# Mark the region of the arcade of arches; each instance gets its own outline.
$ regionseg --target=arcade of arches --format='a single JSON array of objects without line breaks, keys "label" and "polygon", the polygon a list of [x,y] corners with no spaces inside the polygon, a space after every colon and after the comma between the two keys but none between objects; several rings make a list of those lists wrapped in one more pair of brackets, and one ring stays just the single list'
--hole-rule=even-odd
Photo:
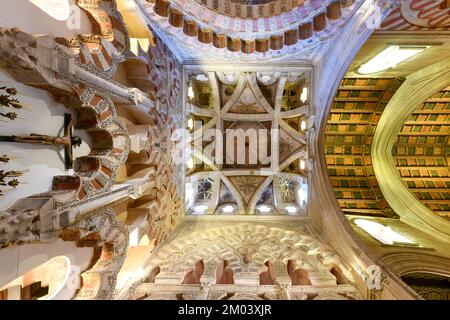
[{"label": "arcade of arches", "polygon": [[1,3],[0,22],[0,300],[102,299],[319,300],[450,299],[450,2],[443,0],[251,0],[6,0]]}]

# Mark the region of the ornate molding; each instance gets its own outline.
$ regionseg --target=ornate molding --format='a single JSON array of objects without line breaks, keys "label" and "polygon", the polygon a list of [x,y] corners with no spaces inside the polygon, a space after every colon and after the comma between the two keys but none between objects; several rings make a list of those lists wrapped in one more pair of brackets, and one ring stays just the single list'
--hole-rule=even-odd
[{"label": "ornate molding", "polygon": [[375,175],[379,183],[380,188],[389,204],[404,222],[418,229],[423,230],[444,241],[450,241],[450,222],[439,217],[419,201],[403,183],[392,156],[392,148],[403,124],[417,107],[433,94],[449,85],[450,67],[450,58],[441,61],[409,75],[406,80],[387,105],[379,121],[374,137],[371,151]]},{"label": "ornate molding", "polygon": [[413,251],[399,252],[397,251],[384,254],[379,258],[383,265],[398,277],[401,277],[410,273],[421,272],[437,274],[450,277],[450,259],[444,257],[422,252]]},{"label": "ornate molding", "polygon": [[[128,227],[122,222],[116,220],[116,212],[111,208],[106,208],[91,213],[85,216],[77,217],[76,222],[66,229],[66,235],[71,234],[76,236],[79,246],[94,246],[97,250],[97,259],[91,268],[82,273],[82,286],[73,299],[94,300],[108,300],[112,298],[118,272],[122,266],[126,256],[128,244]],[[72,237],[71,240],[76,240]]]},{"label": "ornate molding", "polygon": [[[164,0],[157,0],[154,5],[143,1],[138,2],[140,9],[152,23],[158,34],[162,31],[177,39],[182,44],[184,56],[190,48],[200,45],[205,49],[204,53],[214,56],[229,59],[234,59],[238,57],[245,60],[270,59],[302,52],[307,56],[311,54],[324,43],[335,36],[345,23],[341,22],[350,18],[361,5],[363,1],[328,1],[324,3],[314,1],[314,5],[305,5],[278,16],[256,19],[232,19],[205,8],[198,3],[193,1],[188,4]],[[197,56],[196,52],[189,52],[189,55]]]},{"label": "ornate molding", "polygon": [[[367,23],[373,16],[381,13],[381,20],[393,10],[375,1],[367,1],[359,12],[343,30],[337,39],[341,43],[346,43],[346,47],[331,47],[326,56],[334,59],[322,58],[315,66],[314,103],[318,114],[315,118],[317,130],[312,137],[311,143],[315,157],[313,164],[315,174],[311,180],[313,195],[322,200],[311,211],[311,217],[333,248],[342,257],[343,261],[351,264],[354,270],[358,268],[366,269],[370,266],[379,264],[377,259],[357,236],[354,232],[339,206],[331,186],[330,180],[327,172],[324,151],[325,127],[335,94],[351,63],[355,56],[372,32]],[[388,274],[390,281],[384,292],[392,291],[391,299],[398,299],[416,297],[403,286],[399,284],[402,282],[392,274]],[[364,280],[358,273],[354,271],[355,283],[360,290],[365,293],[367,299],[367,286]],[[325,82],[319,80],[325,78],[329,80]],[[340,62],[337,66],[336,61]]]},{"label": "ornate molding", "polygon": [[[196,230],[195,224],[187,223],[172,240],[160,247],[153,255],[146,267],[149,275],[156,268],[161,271],[155,277],[135,282],[127,294],[134,298],[159,299],[162,292],[165,299],[177,299],[188,296],[194,299],[217,299],[222,298],[233,299],[250,294],[256,297],[272,299],[289,299],[302,296],[312,299],[319,294],[338,294],[343,297],[361,298],[360,294],[348,278],[349,284],[336,285],[336,279],[328,270],[333,266],[339,265],[348,275],[347,268],[341,264],[341,260],[325,245],[321,243],[303,227],[299,228],[298,224],[291,224],[240,223],[234,224],[217,222],[206,230]],[[286,262],[290,259],[295,259],[298,266],[306,269],[313,285],[296,286],[291,284],[291,279],[287,272]],[[217,269],[224,259],[228,261],[230,270],[234,273],[234,284],[217,284]],[[204,261],[204,270],[200,279],[201,284],[181,284],[198,260]],[[275,285],[259,285],[261,272],[267,269],[267,259],[273,267],[271,273],[275,279]]]}]

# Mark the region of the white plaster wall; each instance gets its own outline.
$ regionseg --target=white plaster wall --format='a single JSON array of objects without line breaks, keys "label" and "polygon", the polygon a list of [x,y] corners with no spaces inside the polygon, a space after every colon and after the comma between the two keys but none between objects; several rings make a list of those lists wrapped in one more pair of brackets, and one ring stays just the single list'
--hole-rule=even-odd
[{"label": "white plaster wall", "polygon": [[[15,189],[4,192],[4,196],[0,196],[0,210],[6,209],[18,199],[51,190],[53,176],[67,174],[71,175],[73,170],[65,171],[64,164],[64,151],[62,147],[6,142],[0,142],[0,154],[6,154],[12,159],[8,164],[0,164],[0,170],[17,170],[24,171],[24,175],[19,177],[20,185]],[[63,105],[55,102],[49,93],[14,81],[8,73],[0,69],[0,86],[11,86],[18,90],[17,98],[28,110],[14,110],[20,117],[13,121],[0,119],[0,135],[21,135],[33,133],[52,135],[63,135],[64,113],[74,113]],[[90,153],[90,139],[86,132],[74,130],[74,134],[80,136],[83,140],[83,144],[79,147],[74,149],[74,158]]]},{"label": "white plaster wall", "polygon": [[[2,9],[0,11],[0,27],[9,28],[17,27],[24,31],[34,34],[48,34],[54,36],[70,37],[85,33],[92,33],[91,24],[88,17],[85,12],[76,7],[72,7],[74,11],[79,15],[79,24],[72,24],[71,21],[75,21],[70,18],[66,21],[59,21],[53,18],[30,1],[28,0],[1,0]],[[75,5],[76,0],[56,0],[60,2],[67,2],[71,5]],[[53,1],[46,1],[50,4]]]}]

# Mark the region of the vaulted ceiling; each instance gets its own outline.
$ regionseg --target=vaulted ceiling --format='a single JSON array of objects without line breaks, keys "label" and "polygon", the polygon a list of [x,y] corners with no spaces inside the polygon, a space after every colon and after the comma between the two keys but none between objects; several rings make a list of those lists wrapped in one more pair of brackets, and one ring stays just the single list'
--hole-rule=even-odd
[{"label": "vaulted ceiling", "polygon": [[189,114],[188,128],[191,133],[193,163],[187,172],[188,208],[192,214],[306,214],[308,179],[308,125],[310,113],[308,94],[310,82],[310,72],[305,70],[297,72],[269,72],[265,73],[243,72],[223,72],[193,73],[189,75],[189,97],[187,107]]},{"label": "vaulted ceiling", "polygon": [[[325,154],[330,180],[339,204],[345,214],[352,214],[393,217],[397,215],[383,196],[372,166],[372,146],[374,134],[383,111],[406,77],[449,56],[450,22],[450,9],[441,1],[429,1],[416,0],[407,2],[391,13],[361,49],[350,66],[346,75],[339,87],[332,105],[325,132]],[[420,202],[437,215],[448,220],[450,205],[450,178],[448,168],[448,159],[450,152],[448,139],[450,120],[449,114],[450,102],[449,87],[434,94],[422,104],[418,105],[407,121],[403,123],[392,152],[399,175],[403,182]],[[374,74],[362,76],[358,72],[358,68],[390,45],[425,45],[430,47],[426,51],[396,66]],[[413,35],[410,31],[416,31]]]},{"label": "vaulted ceiling", "polygon": [[398,169],[403,181],[414,195],[426,206],[436,214],[447,219],[450,219],[450,174],[449,169],[450,147],[449,143],[450,127],[450,86],[441,91],[437,92],[417,108],[403,126],[392,151]]},{"label": "vaulted ceiling", "polygon": [[[347,214],[361,214],[392,217],[396,215],[383,196],[373,170],[371,153],[372,139],[383,110],[407,76],[440,60],[450,52],[450,9],[447,1],[406,0],[386,18],[356,56],[338,90],[331,109],[325,133],[325,151],[330,179],[340,206]],[[302,121],[310,116],[309,104],[289,105],[295,98],[288,95],[310,84],[300,81],[287,81],[286,74],[218,72],[190,72],[189,79],[194,94],[187,103],[187,110],[193,121],[200,121],[203,129],[218,129],[225,139],[227,130],[252,129],[265,131],[265,139],[271,139],[271,129],[280,128],[279,146],[268,145],[269,160],[250,164],[248,154],[244,163],[216,165],[194,148],[195,166],[187,172],[188,180],[195,177],[194,193],[207,197],[205,213],[220,214],[223,207],[231,206],[233,213],[257,214],[256,205],[264,203],[272,208],[272,213],[287,213],[277,203],[281,192],[280,187],[290,189],[285,174],[302,176],[297,150],[306,149],[307,138],[300,128]],[[137,2],[140,11],[156,34],[182,58],[203,59],[254,61],[285,57],[295,53],[295,59],[311,57],[344,26],[346,22],[361,5],[360,1],[274,0],[235,1],[195,0],[143,0]],[[442,217],[448,217],[449,212],[447,187],[450,183],[447,167],[447,123],[448,89],[438,93],[418,108],[404,124],[393,150],[393,155],[403,181],[423,204]],[[375,55],[391,44],[431,46],[426,52],[393,68],[364,77],[357,73],[357,69]],[[210,143],[203,141],[202,148],[214,147],[214,140]],[[225,158],[232,146],[225,144],[223,152]],[[195,128],[191,132],[194,142],[199,131]],[[278,173],[273,169],[276,164],[280,166]]]},{"label": "vaulted ceiling", "polygon": [[[148,18],[155,27],[156,31],[175,40],[174,46],[181,46],[180,54],[187,58],[205,59],[210,58],[242,59],[247,60],[276,58],[293,55],[308,57],[321,48],[324,43],[329,41],[345,24],[361,5],[362,1],[348,0],[289,0],[285,1],[273,0],[240,1],[230,0],[223,1],[207,0],[197,0],[193,1],[179,0],[156,0],[146,1],[140,0],[140,9]],[[203,50],[201,55],[193,49],[200,46]]]},{"label": "vaulted ceiling", "polygon": [[[391,217],[396,215],[384,198],[373,170],[371,150],[373,137],[379,120],[385,107],[402,83],[402,79],[394,78],[344,78],[339,88],[328,119],[325,136],[325,152],[328,171],[331,183],[343,213]],[[450,86],[443,90],[435,93],[415,110],[401,128],[392,151],[401,179],[418,200],[437,215],[446,219],[450,218],[450,176],[448,166],[450,154],[449,136],[450,132]]]},{"label": "vaulted ceiling", "polygon": [[345,213],[390,216],[394,214],[382,195],[372,167],[371,149],[373,136],[382,112],[397,89],[403,81],[396,78],[343,78],[332,106],[325,133],[325,156],[331,183],[340,206]]}]

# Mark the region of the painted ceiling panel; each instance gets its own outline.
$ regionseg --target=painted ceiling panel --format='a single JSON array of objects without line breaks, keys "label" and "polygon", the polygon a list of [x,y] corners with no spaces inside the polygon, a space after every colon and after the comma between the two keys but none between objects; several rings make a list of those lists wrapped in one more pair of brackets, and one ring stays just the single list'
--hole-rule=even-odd
[{"label": "painted ceiling panel", "polygon": [[[261,215],[307,215],[308,180],[309,170],[308,147],[310,124],[310,70],[295,72],[268,72],[264,73],[246,72],[215,72],[189,71],[185,74],[188,79],[187,98],[187,130],[191,136],[189,144],[193,151],[190,161],[192,166],[186,172],[187,213],[197,215],[203,214],[218,215],[222,214]],[[198,99],[206,91],[210,92],[208,99]],[[203,114],[210,114],[211,119],[205,123]],[[282,109],[283,101],[290,101],[288,107]],[[209,153],[206,146],[211,146],[213,152]],[[272,104],[265,97],[273,97]],[[222,158],[217,157],[221,153]]]}]

